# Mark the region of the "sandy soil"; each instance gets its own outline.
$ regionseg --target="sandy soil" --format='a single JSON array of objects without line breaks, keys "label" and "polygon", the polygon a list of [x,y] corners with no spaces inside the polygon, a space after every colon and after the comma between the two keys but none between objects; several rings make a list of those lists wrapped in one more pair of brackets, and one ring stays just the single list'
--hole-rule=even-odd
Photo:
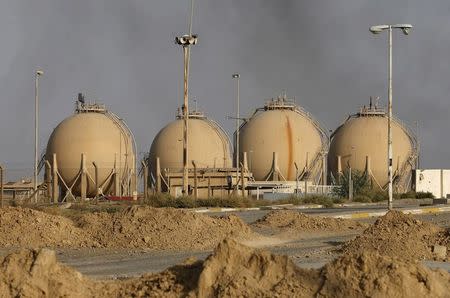
[{"label": "sandy soil", "polygon": [[339,258],[320,269],[303,269],[298,267],[286,256],[275,255],[265,250],[257,250],[238,243],[230,239],[225,239],[205,261],[187,260],[182,264],[174,266],[160,273],[148,274],[135,278],[112,281],[95,281],[85,277],[78,272],[57,262],[54,252],[48,249],[34,250],[23,250],[9,255],[0,261],[0,291],[4,297],[147,297],[151,296],[170,297],[352,297],[409,297],[411,293],[423,297],[447,297],[450,290],[450,273],[440,270],[431,270],[417,263],[379,255],[375,252],[367,252],[347,255]]},{"label": "sandy soil", "polygon": [[277,211],[271,211],[250,225],[257,231],[264,234],[278,235],[280,237],[286,238],[306,237],[309,235],[347,233],[356,233],[368,227],[367,224],[351,220],[339,219],[316,216],[311,216],[297,211],[289,210],[281,210]]},{"label": "sandy soil", "polygon": [[171,208],[154,208],[143,206],[133,206],[119,212],[113,213],[101,212],[87,213],[73,219],[26,208],[19,208],[9,207],[0,209],[0,247],[20,247],[37,248],[41,247],[88,248],[144,249],[161,250],[200,249],[211,249],[223,239],[230,236],[240,239],[250,238],[253,234],[252,230],[239,217],[232,215],[214,217]]},{"label": "sandy soil", "polygon": [[360,235],[343,246],[343,251],[345,254],[352,253],[357,253],[365,251],[376,251],[380,254],[410,260],[435,259],[438,257],[433,252],[434,245],[439,245],[447,247],[448,252],[450,249],[450,234],[448,228],[442,228],[432,223],[420,221],[411,215],[406,215],[398,211],[391,211],[384,216],[377,219],[375,223],[368,228]]},{"label": "sandy soil", "polygon": [[[450,283],[448,273],[429,269],[416,262],[420,259],[437,259],[431,248],[437,244],[449,248],[450,236],[448,228],[449,215],[427,216],[425,221],[397,212],[391,212],[371,224],[365,223],[306,215],[296,211],[279,211],[267,212],[255,223],[247,224],[237,215],[214,217],[169,208],[161,209],[134,206],[116,213],[98,212],[81,214],[69,218],[25,208],[0,208],[0,254],[10,254],[0,261],[0,291],[14,296],[29,297],[98,297],[102,293],[107,297],[159,295],[172,297],[191,296],[213,297],[238,296],[271,296],[327,297],[336,295],[348,297],[375,296],[392,296],[405,297],[412,291],[423,296],[445,297]],[[93,280],[72,269],[57,262],[55,253],[47,249],[16,250],[23,247],[36,248],[45,247],[58,248],[58,258],[97,279]],[[116,281],[100,281],[101,277],[116,277],[124,275],[136,276]],[[181,261],[194,254],[201,260]],[[271,252],[259,249],[268,247]],[[300,267],[312,267],[317,269],[305,269]]]}]

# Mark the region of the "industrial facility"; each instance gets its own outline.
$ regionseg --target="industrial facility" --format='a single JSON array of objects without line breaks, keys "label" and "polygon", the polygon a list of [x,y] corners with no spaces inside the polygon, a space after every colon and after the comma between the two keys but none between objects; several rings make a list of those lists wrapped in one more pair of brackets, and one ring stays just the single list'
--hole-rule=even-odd
[{"label": "industrial facility", "polygon": [[248,155],[249,167],[256,181],[287,181],[308,180],[315,184],[326,184],[326,156],[328,144],[328,138],[325,131],[318,122],[310,114],[290,100],[283,96],[269,101],[261,108],[257,108],[251,117],[240,126],[240,153],[242,157],[245,151]]},{"label": "industrial facility", "polygon": [[[103,104],[85,102],[83,94],[78,94],[74,115],[63,120],[52,132],[40,165],[45,171],[44,182],[39,184],[38,192],[47,194],[55,203],[71,199],[109,197],[136,199],[140,189],[146,198],[150,193],[167,193],[175,197],[189,195],[198,198],[223,197],[234,195],[274,199],[285,197],[294,193],[304,195],[316,193],[327,194],[341,183],[341,177],[350,171],[364,173],[374,189],[386,190],[388,184],[387,149],[387,112],[371,100],[369,106],[362,107],[356,114],[352,115],[329,136],[317,120],[295,102],[284,95],[267,101],[263,106],[255,109],[249,118],[237,118],[243,120],[238,130],[234,132],[234,147],[226,133],[219,124],[196,109],[188,112],[188,138],[187,193],[183,194],[184,176],[184,161],[183,144],[185,119],[182,109],[178,109],[177,118],[161,129],[152,142],[148,153],[142,161],[142,187],[138,187],[136,147],[133,134],[124,121],[106,108]],[[419,152],[417,137],[406,125],[394,117],[393,121],[394,149],[393,165],[394,191],[400,193],[427,187],[415,176]],[[21,193],[21,188],[11,188],[12,194]],[[31,184],[24,190],[29,197],[32,188]],[[240,153],[236,159],[237,147]]]},{"label": "industrial facility", "polygon": [[[385,190],[388,183],[387,150],[387,123],[388,119],[386,111],[379,107],[377,103],[373,103],[372,98],[368,107],[364,106],[355,114],[348,117],[346,121],[335,130],[331,136],[331,143],[328,158],[331,180],[335,183],[339,181],[341,175],[351,169],[365,174],[373,187]],[[405,192],[411,189],[413,184],[412,174],[417,162],[419,153],[418,144],[415,134],[404,124],[398,119],[394,117],[393,120],[393,167],[394,187],[396,192]]]},{"label": "industrial facility", "polygon": [[[232,157],[236,155],[237,141],[235,132],[234,153],[229,138],[220,125],[197,110],[189,112],[188,149],[189,154],[187,194],[199,198],[234,195],[252,195],[257,197],[279,193],[328,193],[330,185],[340,184],[340,178],[349,169],[366,174],[372,187],[384,190],[388,184],[386,163],[387,117],[385,110],[372,102],[352,115],[329,136],[319,123],[306,111],[284,95],[268,101],[261,107],[256,109],[239,127],[239,164],[233,163]],[[78,197],[83,199],[102,196],[137,197],[136,148],[133,135],[124,121],[108,110],[103,104],[86,103],[82,94],[78,95],[74,114],[61,122],[54,130],[49,139],[45,155],[45,183],[48,194],[55,202]],[[152,142],[150,150],[143,163],[144,196],[148,197],[148,192],[166,192],[174,196],[183,196],[183,114],[179,108],[176,119],[161,129]],[[395,117],[393,122],[394,148],[394,184],[396,192],[405,192],[415,187],[414,172],[418,158],[418,146],[415,134]]]},{"label": "industrial facility", "polygon": [[[221,196],[229,194],[239,185],[240,189],[245,191],[247,181],[250,179],[250,173],[244,168],[240,170],[232,167],[231,152],[231,144],[226,132],[214,121],[208,118],[201,112],[195,110],[189,113],[189,129],[188,134],[189,140],[188,149],[190,162],[189,167],[189,194],[200,197]],[[147,162],[150,178],[150,186],[157,192],[168,192],[173,195],[178,196],[182,194],[183,166],[183,116],[179,111],[176,120],[165,126],[157,135],[152,143]]]},{"label": "industrial facility", "polygon": [[79,94],[75,109],[75,113],[61,122],[54,130],[49,138],[45,156],[45,163],[46,167],[45,179],[54,202],[64,201],[68,198],[82,197],[82,199],[106,195],[119,196],[137,196],[136,165],[136,149],[134,137],[124,121],[114,114],[106,109],[105,105],[94,103],[86,103],[83,95]]}]

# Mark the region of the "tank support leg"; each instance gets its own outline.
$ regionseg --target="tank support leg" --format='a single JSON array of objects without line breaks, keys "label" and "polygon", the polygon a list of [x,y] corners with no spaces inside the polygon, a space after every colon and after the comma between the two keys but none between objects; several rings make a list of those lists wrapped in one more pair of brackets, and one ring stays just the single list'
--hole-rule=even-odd
[{"label": "tank support leg", "polygon": [[143,171],[143,181],[144,195],[144,199],[145,201],[148,197],[148,170],[147,163],[144,161],[142,161]]},{"label": "tank support leg", "polygon": [[321,191],[323,195],[325,193],[324,188],[325,185],[327,185],[327,156],[324,150],[322,153],[322,186],[323,184],[322,189]]},{"label": "tank support leg", "polygon": [[197,199],[198,199],[198,184],[197,167],[195,161],[192,161],[192,162],[194,169],[194,198]]},{"label": "tank support leg", "polygon": [[49,198],[50,198],[51,194],[51,166],[48,161],[49,160],[45,160],[45,185],[47,186],[46,193],[46,197]]},{"label": "tank support leg", "polygon": [[53,156],[52,169],[52,197],[53,203],[58,203],[59,192],[58,179],[58,168],[56,155],[54,152]]},{"label": "tank support leg", "polygon": [[246,189],[245,172],[245,167],[243,163],[241,163],[241,187],[242,197],[246,197]]},{"label": "tank support leg", "polygon": [[278,156],[277,152],[273,152],[273,167],[272,172],[273,170],[273,175],[272,180],[275,181],[279,181],[278,163]]},{"label": "tank support leg", "polygon": [[160,159],[158,156],[156,159],[156,192],[159,193],[162,191],[161,188],[161,172],[160,163]]},{"label": "tank support leg", "polygon": [[212,197],[211,184],[211,178],[212,177],[208,176],[208,198],[211,198]]},{"label": "tank support leg", "polygon": [[117,153],[115,153],[114,170],[114,195],[116,196],[120,196],[120,187],[119,174],[119,170],[117,164]]},{"label": "tank support leg", "polygon": [[87,179],[86,170],[87,172],[86,165],[86,154],[82,153],[81,156],[81,175],[80,179],[81,195],[81,199],[84,200],[86,199],[87,195]]},{"label": "tank support leg", "polygon": [[342,170],[342,159],[340,155],[338,155],[337,158],[337,173],[338,174],[337,177],[339,185],[341,181],[341,177],[343,173]]},{"label": "tank support leg", "polygon": [[129,195],[132,195],[134,199],[135,197],[137,200],[137,176],[136,174],[137,170],[135,157],[136,156],[132,155],[132,167],[130,172],[131,176],[131,190]]}]

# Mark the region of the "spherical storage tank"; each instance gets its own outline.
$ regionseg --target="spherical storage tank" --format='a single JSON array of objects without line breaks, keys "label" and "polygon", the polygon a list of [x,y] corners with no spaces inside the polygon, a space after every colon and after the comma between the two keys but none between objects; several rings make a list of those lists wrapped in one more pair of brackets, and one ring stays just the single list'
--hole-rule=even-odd
[{"label": "spherical storage tank", "polygon": [[[95,181],[97,181],[104,194],[110,194],[114,192],[114,179],[120,184],[119,195],[129,194],[135,168],[135,153],[133,136],[123,121],[111,112],[107,111],[103,105],[93,104],[84,104],[84,102],[77,102],[75,113],[61,122],[54,130],[49,139],[46,152],[46,158],[51,164],[53,160],[53,154],[56,154],[57,167],[62,180],[59,184],[63,192],[67,191],[66,187],[73,187],[72,192],[75,196],[79,196],[81,192],[80,174],[82,169],[82,153],[85,157],[85,168],[87,172],[87,195],[92,197],[96,195]],[[96,174],[94,162],[98,169]],[[113,173],[117,173],[118,177],[114,177]]]},{"label": "spherical storage tank", "polygon": [[[328,156],[329,168],[334,178],[338,177],[339,171],[343,172],[350,167],[354,170],[364,173],[370,172],[370,177],[377,186],[384,189],[388,182],[388,165],[387,154],[388,118],[384,110],[370,104],[368,108],[364,107],[356,114],[349,117],[332,135],[332,139]],[[417,148],[415,136],[410,132],[408,128],[395,118],[393,118],[392,126],[393,146],[393,174],[399,190],[404,189],[410,181],[407,181],[411,174],[411,169],[414,167]],[[339,156],[341,161],[340,170],[338,163]]]},{"label": "spherical storage tank", "polygon": [[[191,161],[195,161],[197,168],[230,168],[232,163],[231,159],[230,142],[228,137],[218,124],[204,116],[201,112],[192,112],[189,117],[188,144],[189,156],[189,167],[193,167]],[[183,169],[183,119],[179,114],[176,120],[170,123],[161,129],[154,139],[150,149],[149,159],[150,167],[155,173],[155,161],[158,156],[160,160],[160,169],[177,170]]]},{"label": "spherical storage tank", "polygon": [[[296,170],[295,165],[297,165],[299,178],[302,174],[315,168],[315,164],[322,163],[322,158],[327,140],[326,133],[321,129],[319,124],[306,112],[291,101],[284,98],[279,98],[269,102],[262,108],[257,109],[251,118],[240,127],[240,156],[243,157],[243,152],[247,152],[248,163],[250,170],[253,174],[254,178],[259,181],[269,180],[279,180],[296,181]],[[274,168],[274,155],[277,155],[277,165],[279,177],[275,179],[273,174]],[[308,179],[313,179],[314,173],[310,173]]]}]

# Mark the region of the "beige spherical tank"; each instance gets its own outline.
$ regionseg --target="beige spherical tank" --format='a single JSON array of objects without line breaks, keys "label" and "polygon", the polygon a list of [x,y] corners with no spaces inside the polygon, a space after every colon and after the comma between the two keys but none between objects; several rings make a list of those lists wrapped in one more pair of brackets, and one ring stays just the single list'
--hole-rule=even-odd
[{"label": "beige spherical tank", "polygon": [[[388,120],[385,111],[374,107],[364,108],[358,113],[348,118],[333,134],[328,157],[329,169],[334,177],[338,177],[339,171],[343,172],[350,167],[354,170],[365,172],[370,171],[370,176],[378,187],[384,188],[388,182],[387,138],[388,134],[387,128]],[[403,176],[410,175],[411,170],[414,165],[416,153],[415,137],[407,128],[394,118],[392,125],[393,147],[393,161],[394,177],[397,177],[397,181],[401,181]],[[340,156],[341,161],[340,170],[338,163],[338,156]]]},{"label": "beige spherical tank", "polygon": [[[189,131],[188,136],[189,142],[188,146],[189,154],[189,167],[192,167],[192,161],[195,162],[198,168],[227,168],[231,167],[232,163],[231,159],[230,142],[227,135],[217,124],[200,113],[191,113],[189,120]],[[150,167],[154,173],[155,169],[154,163],[158,156],[160,160],[160,169],[179,170],[183,168],[183,121],[179,116],[176,120],[170,123],[161,130],[154,139],[150,150],[149,159]]]},{"label": "beige spherical tank", "polygon": [[[313,166],[313,162],[323,153],[324,146],[327,139],[324,132],[316,121],[306,112],[297,106],[291,101],[281,98],[267,103],[263,108],[257,109],[251,118],[240,127],[240,156],[243,157],[243,152],[247,152],[248,163],[250,170],[253,174],[254,178],[259,181],[270,180],[285,180],[292,181],[296,180],[296,172],[295,163],[298,168],[297,174],[304,172],[305,168]],[[274,157],[274,151],[277,156],[277,165],[279,173],[281,177],[274,179]]]},{"label": "beige spherical tank", "polygon": [[[118,172],[118,180],[122,189],[135,170],[135,158],[134,141],[131,133],[123,122],[117,116],[107,111],[102,105],[83,105],[79,103],[75,113],[61,122],[54,130],[49,139],[46,152],[46,158],[51,164],[53,160],[53,155],[56,154],[57,167],[62,180],[60,184],[63,192],[67,191],[66,187],[73,187],[72,192],[76,197],[81,194],[80,174],[82,170],[82,154],[85,154],[85,168],[87,172],[87,195],[91,197],[96,195],[97,191],[95,184],[96,179],[104,194],[112,194],[114,184],[114,172]],[[96,177],[94,162],[98,169]]]}]

